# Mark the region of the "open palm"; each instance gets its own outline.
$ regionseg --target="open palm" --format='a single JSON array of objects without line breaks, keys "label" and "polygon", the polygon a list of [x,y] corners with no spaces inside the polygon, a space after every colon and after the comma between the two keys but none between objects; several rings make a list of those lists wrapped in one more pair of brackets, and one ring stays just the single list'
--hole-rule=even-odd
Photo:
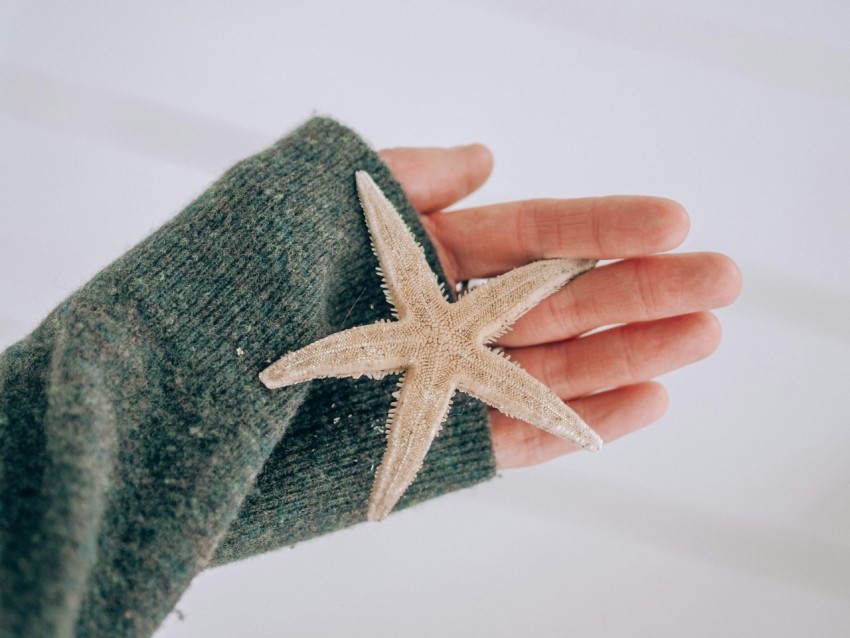
[{"label": "open palm", "polygon": [[[678,203],[659,197],[621,196],[561,200],[539,199],[489,205],[440,214],[445,209],[483,185],[492,170],[492,154],[482,145],[447,148],[395,148],[380,153],[419,212],[450,282],[494,276],[537,259],[560,257],[620,260],[595,269],[544,300],[497,342],[527,371],[548,385],[608,442],[658,420],[666,409],[668,399],[663,385],[650,379],[708,356],[720,343],[720,325],[709,310],[730,304],[740,292],[741,274],[732,259],[716,253],[659,254],[677,247],[689,231],[688,215]],[[539,463],[578,449],[574,444],[490,409],[494,451],[499,469]],[[606,326],[615,326],[589,335],[585,333]]]}]

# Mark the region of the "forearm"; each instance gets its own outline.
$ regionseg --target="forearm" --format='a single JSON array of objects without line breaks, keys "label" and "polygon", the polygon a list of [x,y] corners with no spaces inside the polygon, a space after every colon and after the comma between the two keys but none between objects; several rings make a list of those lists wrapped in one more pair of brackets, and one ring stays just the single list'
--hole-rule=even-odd
[{"label": "forearm", "polygon": [[[330,121],[316,119],[266,151],[237,165],[183,212],[65,301],[32,335],[0,356],[0,474],[3,620],[19,631],[42,635],[149,635],[199,570],[364,520],[373,473],[385,445],[383,426],[395,380],[324,380],[271,392],[258,382],[257,373],[278,356],[341,329],[388,316],[356,196],[353,172],[368,169],[395,201],[425,246],[433,268],[439,269],[433,250],[400,189],[376,155],[351,132]],[[404,500],[408,504],[488,478],[494,471],[484,408],[473,401],[457,403],[417,482]]]}]

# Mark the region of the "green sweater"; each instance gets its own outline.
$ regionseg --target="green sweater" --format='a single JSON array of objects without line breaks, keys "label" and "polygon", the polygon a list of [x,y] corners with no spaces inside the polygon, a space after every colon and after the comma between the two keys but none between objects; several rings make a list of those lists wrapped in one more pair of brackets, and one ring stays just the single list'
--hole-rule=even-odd
[{"label": "green sweater", "polygon": [[[270,392],[256,377],[272,360],[331,333],[392,316],[383,294],[355,186],[354,171],[366,169],[398,208],[423,246],[434,270],[441,273],[435,252],[402,190],[375,153],[352,132],[329,119],[314,118],[264,152],[238,163],[181,213],[104,270],[58,306],[31,335],[0,354],[0,637],[150,636],[192,580],[202,569],[287,545],[365,520],[371,483],[385,447],[384,425],[397,379],[326,379]],[[495,472],[485,407],[460,394],[418,477],[399,505],[406,506],[490,478]]]}]

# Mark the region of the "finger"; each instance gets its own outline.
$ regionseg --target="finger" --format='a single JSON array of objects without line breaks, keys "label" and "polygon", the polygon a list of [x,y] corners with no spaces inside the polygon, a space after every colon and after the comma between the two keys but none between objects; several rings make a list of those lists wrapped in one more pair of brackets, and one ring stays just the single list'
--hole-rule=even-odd
[{"label": "finger", "polygon": [[709,312],[681,316],[645,323],[631,324],[595,333],[586,337],[547,345],[510,350],[511,357],[533,376],[544,383],[563,399],[567,400],[603,389],[639,383],[705,358],[715,351],[720,342],[721,332],[719,321]]},{"label": "finger", "polygon": [[[662,385],[655,382],[646,382],[637,385],[627,386],[571,401],[570,405],[602,438],[606,444],[620,437],[635,431],[659,419],[668,407],[668,396]],[[574,444],[526,423],[506,416],[494,410],[490,410],[491,430],[497,469],[506,469],[539,464],[580,449]]]},{"label": "finger", "polygon": [[475,191],[488,179],[493,167],[493,155],[486,146],[478,144],[447,148],[398,148],[386,149],[379,152],[380,157],[388,166],[405,191],[414,208],[423,213],[433,212],[449,206]]},{"label": "finger", "polygon": [[705,252],[673,255],[658,255],[621,261],[597,268],[582,275],[556,293],[546,298],[513,326],[512,330],[499,339],[499,344],[509,348],[564,340],[605,325],[647,321],[723,307],[733,302],[740,292],[742,283],[740,270],[732,260],[722,254]]},{"label": "finger", "polygon": [[689,231],[689,219],[683,207],[672,200],[654,197],[614,196],[565,200],[552,199],[523,201],[456,211],[428,217],[429,231],[448,253],[457,270],[454,274],[458,280],[489,277],[535,260],[559,257],[594,258],[610,259],[650,254],[673,249],[683,241]]}]

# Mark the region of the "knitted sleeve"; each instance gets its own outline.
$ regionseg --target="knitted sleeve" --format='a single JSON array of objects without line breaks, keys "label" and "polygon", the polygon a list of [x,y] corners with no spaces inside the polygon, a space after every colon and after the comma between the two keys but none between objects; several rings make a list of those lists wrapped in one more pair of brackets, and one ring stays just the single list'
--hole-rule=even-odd
[{"label": "knitted sleeve", "polygon": [[[330,119],[314,118],[267,150],[240,162],[181,213],[103,271],[56,308],[32,334],[0,355],[0,633],[4,636],[150,636],[195,575],[206,568],[364,521],[372,479],[385,447],[384,424],[397,379],[328,379],[270,391],[256,377],[269,362],[330,333],[392,316],[383,295],[355,187],[354,171],[368,170],[412,227],[436,272],[441,272],[433,249],[401,189],[376,154],[353,133]],[[495,473],[485,408],[477,401],[458,396],[446,425],[429,452],[423,470],[400,504],[406,506],[489,478]]]}]

